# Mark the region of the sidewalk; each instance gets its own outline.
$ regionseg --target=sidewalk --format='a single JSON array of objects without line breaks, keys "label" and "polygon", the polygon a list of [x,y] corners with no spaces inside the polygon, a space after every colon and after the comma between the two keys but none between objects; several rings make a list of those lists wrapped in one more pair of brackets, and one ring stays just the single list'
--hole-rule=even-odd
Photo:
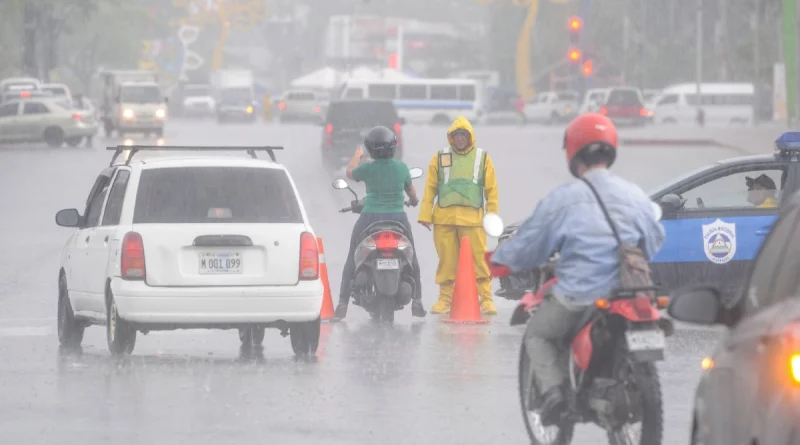
[{"label": "sidewalk", "polygon": [[774,141],[783,133],[789,130],[784,123],[769,122],[754,126],[723,126],[701,128],[693,126],[663,125],[655,125],[642,128],[629,129],[619,128],[621,144],[630,145],[683,145],[727,147],[743,155],[770,153],[774,147]]}]

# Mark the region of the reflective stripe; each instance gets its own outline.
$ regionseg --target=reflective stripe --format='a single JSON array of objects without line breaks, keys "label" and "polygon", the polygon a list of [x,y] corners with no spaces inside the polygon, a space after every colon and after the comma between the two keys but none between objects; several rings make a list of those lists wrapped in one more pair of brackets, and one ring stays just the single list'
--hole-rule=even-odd
[{"label": "reflective stripe", "polygon": [[[444,169],[444,184],[447,184],[449,181],[450,172],[450,168],[449,166],[447,167],[443,167]],[[450,153],[450,147],[448,146],[441,152],[444,154]],[[451,164],[452,166],[452,162],[451,160]]]},{"label": "reflective stripe", "polygon": [[476,152],[474,164],[473,175],[473,182],[474,184],[478,184],[479,175],[479,171],[481,163],[482,153],[482,149],[478,148],[476,148]]}]

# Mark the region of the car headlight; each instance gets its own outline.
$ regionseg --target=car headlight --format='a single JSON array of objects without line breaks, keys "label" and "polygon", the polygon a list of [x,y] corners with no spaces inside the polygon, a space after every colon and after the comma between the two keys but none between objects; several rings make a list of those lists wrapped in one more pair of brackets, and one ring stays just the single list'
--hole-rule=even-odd
[{"label": "car headlight", "polygon": [[162,119],[166,117],[166,111],[163,109],[159,109],[155,112],[155,116],[160,119]]},{"label": "car headlight", "polygon": [[252,114],[254,110],[255,109],[251,106],[248,106],[246,110],[248,114]]},{"label": "car headlight", "polygon": [[131,109],[124,109],[123,112],[123,118],[130,119],[134,117],[134,111]]}]

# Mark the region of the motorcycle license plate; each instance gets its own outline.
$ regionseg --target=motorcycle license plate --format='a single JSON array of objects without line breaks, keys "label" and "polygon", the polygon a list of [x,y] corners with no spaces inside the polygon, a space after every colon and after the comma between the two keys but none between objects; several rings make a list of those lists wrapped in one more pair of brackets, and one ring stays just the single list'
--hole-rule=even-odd
[{"label": "motorcycle license plate", "polygon": [[394,270],[399,269],[399,259],[377,259],[377,270]]},{"label": "motorcycle license plate", "polygon": [[638,351],[646,351],[661,350],[665,348],[665,336],[662,330],[644,330],[642,331],[626,331],[626,338],[629,351],[635,352]]}]

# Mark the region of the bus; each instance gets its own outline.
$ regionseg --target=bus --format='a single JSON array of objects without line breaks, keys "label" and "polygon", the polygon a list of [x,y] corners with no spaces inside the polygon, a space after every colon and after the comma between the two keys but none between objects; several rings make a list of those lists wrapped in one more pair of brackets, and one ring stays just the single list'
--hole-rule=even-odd
[{"label": "bus", "polygon": [[[755,108],[754,104],[755,92],[753,83],[702,83],[701,87],[702,101],[700,102],[705,115],[705,124],[748,124],[753,122]],[[698,104],[696,83],[685,83],[667,87],[653,99],[650,105],[650,109],[653,113],[653,119],[655,123],[675,124],[692,124],[696,123]]]},{"label": "bus", "polygon": [[481,99],[477,81],[473,79],[418,79],[386,80],[350,79],[343,84],[339,92],[339,97],[343,99],[377,99],[392,100],[400,117],[409,123],[422,124],[450,125],[455,118],[460,115],[472,121],[478,119],[482,113]]}]

